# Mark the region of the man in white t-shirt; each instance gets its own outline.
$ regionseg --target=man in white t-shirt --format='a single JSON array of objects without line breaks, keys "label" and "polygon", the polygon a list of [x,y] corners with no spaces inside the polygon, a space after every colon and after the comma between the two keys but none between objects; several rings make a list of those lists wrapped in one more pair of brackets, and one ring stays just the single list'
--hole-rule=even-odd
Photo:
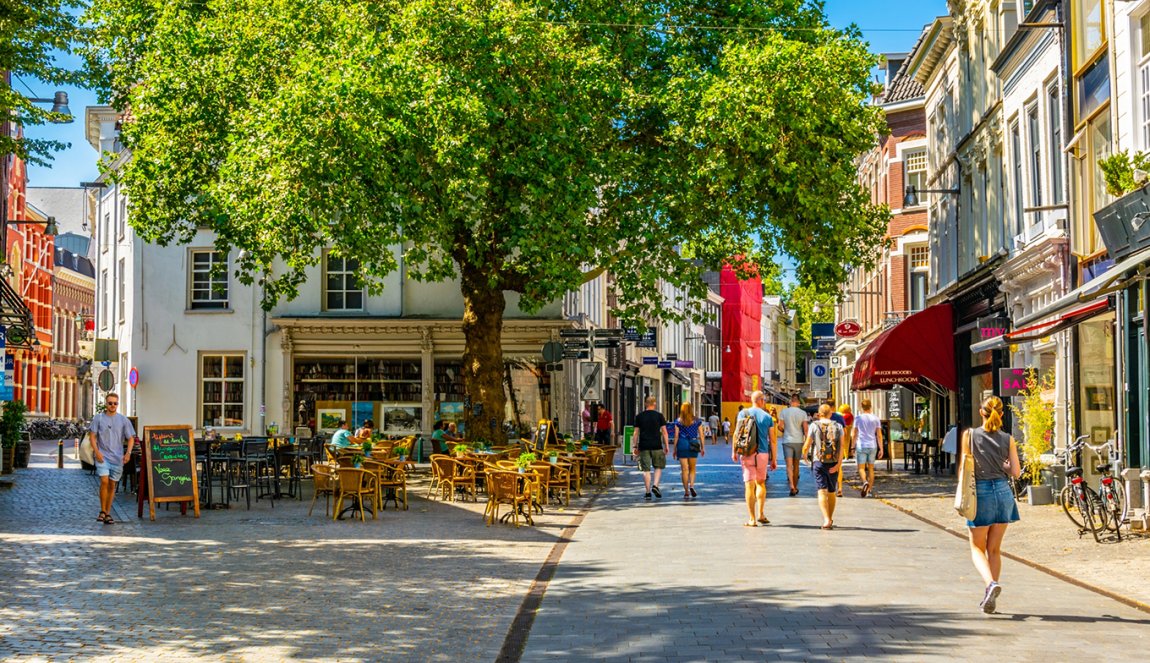
[{"label": "man in white t-shirt", "polygon": [[861,404],[862,413],[854,419],[853,436],[856,449],[856,459],[860,477],[863,483],[861,491],[861,497],[873,496],[875,483],[874,464],[875,460],[883,458],[883,444],[881,422],[879,418],[871,413],[872,403],[869,399],[862,399]]},{"label": "man in white t-shirt", "polygon": [[798,494],[799,468],[803,444],[807,436],[809,424],[809,415],[800,406],[802,401],[798,395],[792,395],[789,407],[783,410],[779,415],[782,436],[780,440],[780,454],[785,460],[790,493],[792,497]]}]

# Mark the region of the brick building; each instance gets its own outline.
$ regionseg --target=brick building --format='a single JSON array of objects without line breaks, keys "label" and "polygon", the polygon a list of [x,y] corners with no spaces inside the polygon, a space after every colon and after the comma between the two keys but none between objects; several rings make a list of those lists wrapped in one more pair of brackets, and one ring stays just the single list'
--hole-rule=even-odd
[{"label": "brick building", "polygon": [[92,415],[90,363],[81,356],[80,341],[89,335],[94,312],[95,286],[95,269],[90,259],[63,248],[55,250],[53,300],[53,334],[56,342],[53,346],[49,414],[52,418],[71,419],[87,419]]},{"label": "brick building", "polygon": [[[886,85],[875,103],[885,112],[889,134],[881,138],[873,149],[860,157],[858,172],[860,181],[871,193],[873,202],[887,204],[892,212],[881,257],[873,270],[854,270],[844,285],[836,313],[836,321],[855,321],[862,329],[857,337],[840,339],[836,345],[835,398],[847,403],[863,395],[851,393],[851,377],[856,361],[868,344],[883,331],[914,312],[925,309],[929,271],[927,195],[907,199],[907,187],[932,188],[927,179],[927,142],[923,86],[906,74],[906,53],[884,55]],[[877,415],[887,417],[885,391],[866,395],[875,401]]]}]

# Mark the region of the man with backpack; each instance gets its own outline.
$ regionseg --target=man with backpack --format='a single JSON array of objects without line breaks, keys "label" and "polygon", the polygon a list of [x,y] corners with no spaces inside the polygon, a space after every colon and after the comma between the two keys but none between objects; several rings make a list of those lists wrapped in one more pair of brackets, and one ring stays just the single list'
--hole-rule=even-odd
[{"label": "man with backpack", "polygon": [[775,455],[775,429],[773,420],[765,410],[766,398],[763,392],[755,391],[751,397],[753,406],[739,411],[733,435],[732,461],[742,463],[745,495],[749,518],[745,525],[751,527],[771,524],[765,515],[766,481],[768,465],[772,471],[777,467]]},{"label": "man with backpack", "polygon": [[818,494],[819,505],[824,517],[823,530],[833,529],[833,518],[836,502],[837,476],[841,468],[844,449],[843,438],[844,431],[843,426],[831,419],[833,408],[826,403],[819,407],[817,419],[809,428],[802,454],[807,455],[813,452],[813,468]]}]

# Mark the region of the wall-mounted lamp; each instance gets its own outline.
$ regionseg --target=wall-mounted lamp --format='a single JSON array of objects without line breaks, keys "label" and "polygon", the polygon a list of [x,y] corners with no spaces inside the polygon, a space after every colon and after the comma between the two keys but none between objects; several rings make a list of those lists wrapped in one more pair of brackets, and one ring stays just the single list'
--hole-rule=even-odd
[{"label": "wall-mounted lamp", "polygon": [[58,235],[58,227],[54,216],[49,216],[46,221],[22,220],[7,220],[6,225],[45,225],[44,234],[49,237],[54,237]]},{"label": "wall-mounted lamp", "polygon": [[952,194],[956,195],[960,193],[960,189],[919,189],[912,185],[905,188],[904,207],[911,207],[919,205],[919,194]]}]

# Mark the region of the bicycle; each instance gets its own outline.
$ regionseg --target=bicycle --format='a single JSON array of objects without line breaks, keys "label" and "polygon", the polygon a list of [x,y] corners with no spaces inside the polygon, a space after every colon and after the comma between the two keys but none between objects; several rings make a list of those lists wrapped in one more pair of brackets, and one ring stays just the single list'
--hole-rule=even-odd
[{"label": "bicycle", "polygon": [[1107,442],[1096,447],[1088,444],[1084,445],[1101,456],[1102,450],[1106,450],[1107,462],[1096,467],[1100,475],[1098,493],[1107,521],[1107,528],[1114,532],[1118,540],[1121,541],[1121,528],[1126,522],[1128,504],[1125,493],[1125,487],[1123,483],[1116,480],[1115,474],[1119,460],[1115,440],[1108,440]]},{"label": "bicycle", "polygon": [[1080,537],[1089,530],[1096,542],[1101,542],[1100,533],[1107,528],[1107,513],[1098,493],[1084,482],[1082,467],[1069,466],[1071,454],[1081,450],[1086,444],[1085,440],[1089,438],[1089,434],[1077,437],[1064,453],[1067,466],[1066,474],[1068,482],[1059,495],[1059,503],[1069,519],[1078,527]]}]

